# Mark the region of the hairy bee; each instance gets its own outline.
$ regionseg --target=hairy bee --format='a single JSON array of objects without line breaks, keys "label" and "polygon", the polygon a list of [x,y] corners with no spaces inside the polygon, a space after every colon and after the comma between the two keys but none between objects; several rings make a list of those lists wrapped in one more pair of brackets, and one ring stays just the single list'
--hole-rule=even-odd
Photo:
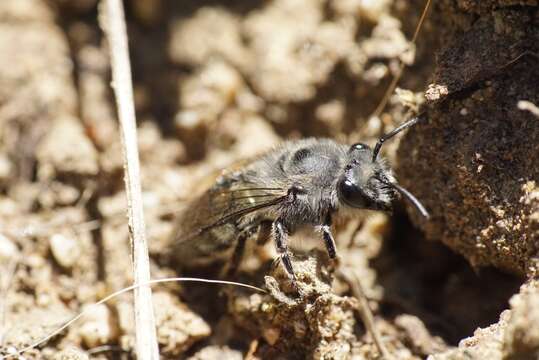
[{"label": "hairy bee", "polygon": [[208,265],[217,261],[230,261],[233,270],[238,266],[247,239],[258,233],[261,241],[272,236],[281,261],[289,275],[295,279],[294,272],[287,245],[288,236],[302,226],[313,226],[320,231],[330,258],[336,258],[336,248],[331,229],[333,216],[361,209],[390,211],[399,193],[404,196],[427,218],[429,214],[416,198],[397,184],[391,170],[384,160],[377,157],[383,142],[419,121],[419,116],[403,124],[379,140],[373,150],[365,144],[343,145],[329,139],[308,139],[288,142],[248,163],[242,169],[222,174],[211,188],[188,204],[184,213],[178,217],[173,241],[174,247],[174,256],[182,266],[191,267]]}]

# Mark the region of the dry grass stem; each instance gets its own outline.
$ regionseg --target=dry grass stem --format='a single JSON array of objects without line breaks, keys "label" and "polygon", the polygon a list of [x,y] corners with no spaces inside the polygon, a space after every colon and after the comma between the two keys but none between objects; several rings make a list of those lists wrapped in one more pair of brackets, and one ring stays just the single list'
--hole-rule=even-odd
[{"label": "dry grass stem", "polygon": [[373,315],[359,278],[353,271],[339,271],[339,276],[345,279],[351,288],[352,293],[360,302],[359,312],[363,322],[367,330],[371,335],[376,346],[381,356],[385,360],[394,360],[385,346],[375,324]]},{"label": "dry grass stem", "polygon": [[[135,284],[147,284],[150,280],[150,271],[148,250],[146,241],[141,190],[139,157],[137,144],[136,125],[130,64],[125,19],[123,5],[121,0],[105,0],[101,3],[100,12],[100,20],[108,41],[111,59],[113,85],[118,112],[122,137],[122,146],[124,158],[124,166],[128,211],[129,231],[132,248],[133,271]],[[135,350],[138,359],[159,359],[159,353],[153,312],[151,288],[147,286],[136,287],[134,293],[134,302],[136,339]]]},{"label": "dry grass stem", "polygon": [[517,107],[521,110],[528,111],[538,118],[539,118],[539,107],[537,106],[533,103],[529,101],[523,100],[522,100],[518,102]]}]

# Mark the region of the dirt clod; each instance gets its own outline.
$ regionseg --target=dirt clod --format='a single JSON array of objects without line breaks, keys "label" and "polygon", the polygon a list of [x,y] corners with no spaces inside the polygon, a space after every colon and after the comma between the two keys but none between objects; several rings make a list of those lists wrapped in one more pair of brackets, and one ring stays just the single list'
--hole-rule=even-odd
[{"label": "dirt clod", "polygon": [[240,351],[234,350],[226,346],[208,346],[199,351],[192,356],[187,359],[190,360],[212,360],[218,358],[224,360],[240,360],[245,359]]},{"label": "dirt clod", "polygon": [[69,236],[65,236],[61,234],[54,234],[50,239],[50,245],[51,251],[56,261],[63,267],[68,269],[72,267],[81,255],[81,251],[79,246],[74,238]]},{"label": "dirt clod", "polygon": [[88,349],[117,341],[118,329],[112,312],[105,304],[89,307],[87,311],[83,316],[78,333],[81,338],[83,343]]},{"label": "dirt clod", "polygon": [[52,358],[54,360],[88,360],[91,358],[86,353],[79,349],[72,347],[70,347],[55,354]]},{"label": "dirt clod", "polygon": [[[337,296],[331,292],[331,268],[322,260],[325,254],[296,260],[294,264],[297,275],[297,283],[295,287],[279,265],[265,280],[269,295],[254,294],[249,296],[235,295],[229,301],[229,310],[241,326],[256,333],[259,329],[263,329],[263,337],[272,347],[292,356],[298,356],[305,351],[313,358],[322,358],[341,359],[351,354],[353,344],[359,340],[353,331],[356,323],[353,309],[359,305],[353,298]],[[276,350],[266,349],[272,353]]]},{"label": "dirt clod", "polygon": [[[416,221],[430,239],[439,239],[464,256],[476,267],[492,265],[515,273],[531,275],[535,273],[538,235],[536,218],[537,202],[529,197],[539,176],[539,167],[534,159],[539,152],[539,122],[532,114],[518,109],[518,102],[523,99],[539,102],[536,84],[539,80],[539,71],[532,56],[519,57],[519,47],[538,43],[539,36],[529,28],[534,26],[534,20],[524,15],[517,20],[512,10],[501,10],[481,18],[462,34],[450,40],[439,56],[435,85],[448,88],[448,94],[432,104],[425,123],[412,130],[399,147],[399,177],[431,210],[434,218],[429,222]],[[497,28],[498,20],[507,28],[501,35]],[[515,51],[501,51],[508,47]]]},{"label": "dirt clod", "polygon": [[539,313],[538,309],[539,303],[539,289],[537,281],[532,281],[521,289],[520,293],[512,298],[510,302],[511,306],[511,313],[507,322],[504,338],[504,347],[503,351],[506,359],[528,359],[539,357],[539,331],[537,325],[539,322]]},{"label": "dirt clod", "polygon": [[197,341],[210,335],[211,330],[208,324],[202,319],[191,311],[184,305],[178,302],[178,300],[170,294],[161,292],[155,294],[153,299],[156,323],[158,329],[157,334],[159,343],[162,345],[161,351],[168,356],[176,356],[182,353]]}]

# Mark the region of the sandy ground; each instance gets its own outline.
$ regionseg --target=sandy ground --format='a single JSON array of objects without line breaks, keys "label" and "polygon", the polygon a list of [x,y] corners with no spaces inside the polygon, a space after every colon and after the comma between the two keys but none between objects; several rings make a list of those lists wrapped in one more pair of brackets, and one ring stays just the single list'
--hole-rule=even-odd
[{"label": "sandy ground", "polygon": [[[276,254],[271,243],[260,249],[251,243],[235,280],[268,289],[264,294],[233,287],[196,284],[159,285],[153,289],[160,352],[165,359],[378,359],[378,351],[360,316],[360,304],[339,272],[359,276],[384,342],[394,359],[536,359],[539,353],[539,286],[536,282],[539,233],[539,119],[532,111],[539,102],[539,10],[537,1],[435,1],[415,45],[409,43],[425,3],[417,1],[303,0],[254,0],[212,1],[132,0],[126,8],[134,79],[146,222],[154,278],[181,275],[170,251],[175,219],[193,193],[210,185],[216,171],[268,150],[282,140],[314,136],[373,145],[378,137],[421,110],[426,120],[384,147],[384,155],[395,169],[397,178],[427,206],[433,217],[427,222],[406,204],[400,203],[392,214],[372,213],[335,227],[340,263],[330,263],[319,240],[299,235],[292,242],[300,287],[306,296],[298,300],[281,268],[271,265]],[[128,293],[95,308],[89,305],[132,283],[120,138],[111,88],[107,45],[98,26],[96,0],[2,0],[0,12],[0,354],[7,355],[43,337],[85,308],[85,316],[49,341],[24,354],[25,359],[133,359],[132,298]],[[407,64],[397,92],[378,116],[372,116],[401,63]],[[203,270],[193,275],[209,276]]]}]

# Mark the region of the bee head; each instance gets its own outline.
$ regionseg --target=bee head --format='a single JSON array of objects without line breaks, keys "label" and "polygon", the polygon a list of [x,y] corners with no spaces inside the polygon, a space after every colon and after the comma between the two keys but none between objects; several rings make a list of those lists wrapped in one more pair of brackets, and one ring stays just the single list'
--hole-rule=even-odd
[{"label": "bee head", "polygon": [[343,172],[338,181],[337,186],[337,191],[339,199],[347,205],[354,208],[387,211],[391,211],[393,201],[397,195],[397,191],[391,184],[394,180],[389,169],[383,161],[378,160],[372,161],[373,152],[370,147],[362,143],[358,143],[351,146],[348,152],[346,165]]},{"label": "bee head", "polygon": [[337,191],[339,199],[347,205],[354,208],[389,211],[392,209],[392,202],[396,198],[398,193],[407,199],[425,218],[429,219],[429,214],[425,208],[416,197],[404,188],[397,184],[391,173],[391,171],[378,156],[383,143],[405,129],[417,123],[422,118],[419,116],[404,123],[389,133],[380,138],[376,144],[373,150],[365,144],[359,143],[353,145],[349,148],[347,163],[342,174],[339,179],[337,185]]}]

